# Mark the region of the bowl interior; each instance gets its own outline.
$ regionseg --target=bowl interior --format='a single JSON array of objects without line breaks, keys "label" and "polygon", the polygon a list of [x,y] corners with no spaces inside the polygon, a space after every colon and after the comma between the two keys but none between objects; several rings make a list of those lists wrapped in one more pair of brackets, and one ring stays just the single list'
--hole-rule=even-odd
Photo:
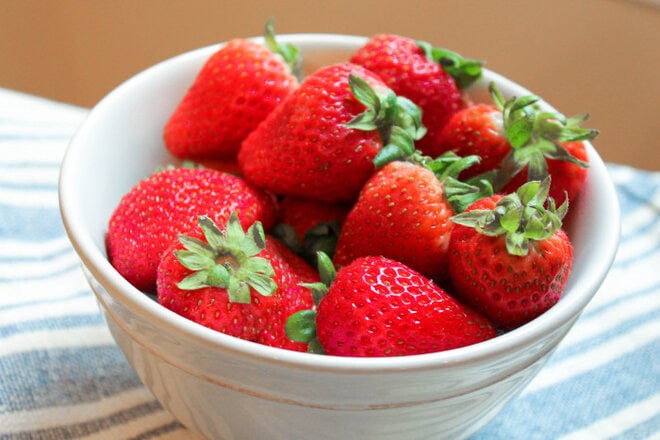
[{"label": "bowl interior", "polygon": [[[185,332],[211,345],[230,347],[238,353],[302,365],[342,369],[371,368],[392,369],[430,367],[442,364],[468,362],[472,359],[492,356],[543,337],[548,331],[573,319],[593,296],[608,270],[614,257],[619,237],[619,213],[614,189],[601,159],[591,145],[587,145],[590,163],[590,169],[585,191],[571,209],[580,212],[569,227],[575,250],[573,270],[564,297],[555,307],[527,325],[487,342],[447,352],[392,359],[365,359],[322,357],[271,348],[225,336],[190,322],[163,308],[132,287],[111,266],[106,258],[104,239],[108,220],[118,201],[133,185],[153,172],[158,165],[177,162],[163,147],[162,132],[164,124],[191,84],[202,64],[220,46],[214,45],[189,52],[167,60],[138,74],[115,89],[93,109],[71,142],[62,165],[60,180],[60,208],[66,230],[83,263],[100,283],[113,293],[115,299],[136,313],[168,324],[173,331]],[[366,41],[364,37],[318,34],[280,35],[281,40],[297,44],[304,55],[306,73],[331,63],[345,61],[354,50]],[[504,96],[521,96],[530,92],[494,72],[486,70],[482,81],[466,91],[477,101],[489,101],[487,87],[488,81],[496,81]]]}]

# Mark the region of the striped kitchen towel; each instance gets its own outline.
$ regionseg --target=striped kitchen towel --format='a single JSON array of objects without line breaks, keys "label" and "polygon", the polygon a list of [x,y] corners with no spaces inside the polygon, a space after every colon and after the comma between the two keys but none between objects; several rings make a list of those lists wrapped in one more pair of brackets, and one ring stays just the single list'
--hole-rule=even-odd
[{"label": "striped kitchen towel", "polygon": [[[0,439],[192,439],[196,438],[168,414],[144,388],[113,341],[101,317],[92,294],[81,273],[78,260],[65,235],[57,207],[57,182],[60,161],[70,138],[88,110],[0,88]],[[660,172],[643,171],[620,165],[607,164],[619,194],[623,218],[622,240],[613,268],[598,293],[541,372],[520,395],[505,408],[500,415],[472,438],[477,439],[629,439],[660,438]]]}]

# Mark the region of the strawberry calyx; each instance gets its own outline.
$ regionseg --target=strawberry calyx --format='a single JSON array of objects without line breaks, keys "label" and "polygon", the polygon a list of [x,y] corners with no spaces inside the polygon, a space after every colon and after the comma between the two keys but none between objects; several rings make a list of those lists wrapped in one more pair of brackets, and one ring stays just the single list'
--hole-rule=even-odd
[{"label": "strawberry calyx", "polygon": [[427,157],[422,157],[419,164],[431,170],[443,186],[446,198],[456,213],[462,212],[470,205],[477,200],[492,195],[493,191],[491,183],[486,179],[472,179],[468,181],[459,180],[458,176],[464,170],[478,163],[480,159],[478,155],[471,155],[463,157],[457,155],[453,152],[449,151],[434,159]]},{"label": "strawberry calyx", "polygon": [[474,228],[478,232],[487,236],[504,236],[507,250],[512,255],[524,256],[528,254],[530,242],[544,240],[552,236],[562,225],[562,221],[568,209],[568,198],[561,206],[556,207],[554,200],[548,196],[551,180],[549,176],[542,181],[531,181],[524,184],[515,192],[505,196],[498,200],[493,209],[474,209],[455,215],[450,219],[455,223]]},{"label": "strawberry calyx", "polygon": [[422,49],[427,59],[440,65],[454,80],[460,89],[464,89],[480,79],[482,75],[483,60],[467,59],[457,53],[445,48],[435,47],[431,44],[425,41],[416,41],[418,47]]},{"label": "strawberry calyx", "polygon": [[279,223],[272,229],[271,233],[288,247],[288,248],[314,266],[316,265],[317,259],[316,255],[320,250],[331,257],[334,253],[340,230],[341,225],[339,221],[328,221],[326,222],[320,222],[316,225],[308,230],[301,241],[295,231],[290,225],[283,223]]},{"label": "strawberry calyx", "polygon": [[588,118],[588,114],[583,114],[567,117],[558,112],[541,111],[536,104],[541,99],[534,95],[528,95],[520,98],[512,97],[506,101],[497,88],[494,82],[490,82],[489,90],[494,103],[502,112],[504,134],[512,148],[510,153],[503,159],[501,168],[480,176],[492,181],[495,192],[499,191],[509,183],[511,179],[527,166],[528,170],[527,181],[543,180],[548,176],[547,159],[552,159],[570,162],[583,168],[587,168],[588,164],[572,155],[560,144],[564,142],[583,141],[593,139],[599,134],[598,130],[580,127]]},{"label": "strawberry calyx", "polygon": [[266,246],[265,234],[261,222],[256,222],[244,231],[235,212],[230,215],[225,231],[221,231],[212,219],[207,216],[199,216],[198,222],[206,241],[181,234],[178,238],[185,249],[175,251],[175,256],[182,265],[193,272],[178,283],[177,288],[184,290],[194,290],[206,287],[218,287],[226,289],[231,302],[244,303],[251,302],[251,289],[264,296],[271,296],[277,289],[277,285],[273,279],[275,272],[269,260],[257,256]]},{"label": "strawberry calyx", "polygon": [[[308,344],[308,353],[326,354],[317,339],[316,324],[317,311],[315,307],[314,309],[301,310],[289,316],[286,321],[285,326],[285,331],[288,338],[294,341]],[[315,283],[303,283],[301,285],[311,290],[315,306],[318,306],[323,297],[328,293],[329,288],[334,281],[336,274],[336,270],[330,257],[321,250],[317,254],[317,266],[319,273],[320,281]]]},{"label": "strawberry calyx", "polygon": [[274,19],[270,18],[265,25],[264,40],[266,47],[272,52],[277,55],[279,55],[289,68],[292,74],[300,81],[302,80],[302,59],[298,47],[290,43],[280,43],[275,39]]},{"label": "strawberry calyx", "polygon": [[351,128],[367,131],[379,130],[383,146],[376,156],[374,162],[377,167],[398,158],[411,156],[415,151],[414,142],[422,138],[426,133],[426,129],[422,123],[421,109],[409,99],[396,95],[391,89],[386,88],[378,93],[364,79],[352,74],[349,77],[349,86],[355,98],[367,108],[364,112],[356,116],[344,126]]}]

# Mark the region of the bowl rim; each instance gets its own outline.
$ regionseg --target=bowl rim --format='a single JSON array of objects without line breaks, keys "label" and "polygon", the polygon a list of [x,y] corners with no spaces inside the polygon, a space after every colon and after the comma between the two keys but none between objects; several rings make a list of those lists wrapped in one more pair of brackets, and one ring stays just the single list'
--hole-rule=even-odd
[{"label": "bowl rim", "polygon": [[[82,262],[96,280],[109,292],[117,292],[112,298],[134,313],[167,331],[178,332],[204,346],[247,359],[284,365],[290,368],[333,371],[340,374],[353,373],[392,373],[404,370],[415,371],[459,366],[498,357],[505,353],[530,345],[576,318],[591,299],[604,279],[613,261],[618,245],[620,230],[620,211],[613,206],[609,232],[614,242],[592,270],[574,283],[569,282],[570,290],[593,290],[589,293],[565,295],[556,305],[539,317],[520,327],[478,344],[441,352],[395,357],[364,358],[356,357],[322,356],[270,347],[223,334],[190,321],[161,306],[121,277],[110,264],[103,251],[96,246],[92,234],[76,211],[77,202],[72,191],[75,186],[75,162],[85,144],[84,139],[91,135],[94,126],[103,116],[103,112],[121,97],[122,93],[159,70],[189,59],[211,53],[225,43],[219,43],[191,50],[167,59],[143,70],[117,86],[93,107],[70,141],[62,161],[59,178],[58,189],[60,214],[68,237]],[[366,41],[368,37],[352,35],[316,33],[278,34],[279,41],[293,43],[301,47],[314,46],[353,48]],[[484,80],[491,79],[527,93],[525,88],[495,72],[484,67]],[[600,173],[607,173],[601,158],[589,142],[585,142],[591,168],[602,168]],[[609,199],[619,206],[612,181],[606,178],[603,183],[601,197]],[[250,37],[258,41],[262,37]]]}]

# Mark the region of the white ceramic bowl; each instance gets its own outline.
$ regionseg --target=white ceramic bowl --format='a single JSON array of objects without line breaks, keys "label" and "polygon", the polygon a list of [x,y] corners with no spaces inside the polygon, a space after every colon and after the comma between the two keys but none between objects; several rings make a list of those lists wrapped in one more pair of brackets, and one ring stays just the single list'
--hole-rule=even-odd
[{"label": "white ceramic bowl", "polygon": [[[583,195],[572,208],[580,212],[569,230],[574,242],[574,264],[565,295],[554,308],[527,325],[484,343],[445,352],[396,358],[344,358],[285,351],[248,342],[218,333],[175,315],[134,288],[113,269],[106,258],[104,238],[109,217],[122,195],[160,164],[174,161],[163,148],[161,132],[167,119],[216,45],[185,53],[147,69],[119,86],[95,107],[72,140],[62,166],[60,188],[61,215],[113,337],[145,385],[175,417],[192,430],[213,439],[315,439],[462,438],[476,431],[489,421],[535,376],[600,286],[612,262],[618,242],[620,222],[614,188],[596,151],[588,144],[591,167]],[[367,40],[361,37],[319,34],[281,35],[279,39],[297,44],[305,55],[307,72],[326,64],[347,60],[350,53]],[[486,83],[494,79],[505,96],[529,94],[526,89],[486,69],[483,81],[468,90],[476,100],[489,100]]]}]

